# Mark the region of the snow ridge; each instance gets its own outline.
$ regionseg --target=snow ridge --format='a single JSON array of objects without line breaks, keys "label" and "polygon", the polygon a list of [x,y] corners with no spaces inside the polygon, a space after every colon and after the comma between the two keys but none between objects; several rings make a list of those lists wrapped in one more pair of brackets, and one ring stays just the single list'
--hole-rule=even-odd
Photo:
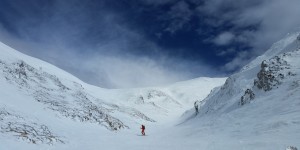
[{"label": "snow ridge", "polygon": [[[211,92],[208,97],[203,100],[197,101],[198,105],[202,105],[201,114],[206,114],[210,112],[218,113],[231,111],[238,108],[237,104],[243,104],[253,100],[255,96],[255,92],[252,91],[255,90],[254,86],[259,89],[263,89],[264,91],[268,91],[273,88],[277,88],[283,81],[283,79],[293,76],[299,76],[295,73],[298,68],[298,61],[296,61],[299,56],[299,50],[295,44],[298,40],[297,41],[297,36],[299,36],[299,32],[290,35],[276,43],[263,55],[256,59],[252,62],[245,66],[240,72],[233,75],[228,78],[223,86],[215,91]],[[297,59],[292,62],[291,59]],[[257,62],[262,59],[261,63]],[[293,49],[289,48],[293,47]]]},{"label": "snow ridge", "polygon": [[[291,34],[273,45],[267,52],[247,65],[239,72],[229,77],[221,88],[214,89],[204,100],[196,101],[195,104],[199,109],[199,113],[195,113],[194,108],[184,114],[184,125],[192,128],[196,126],[201,132],[201,134],[216,134],[210,139],[214,139],[218,136],[231,137],[223,142],[229,145],[227,149],[235,149],[243,147],[245,149],[275,149],[280,147],[289,146],[287,149],[295,148],[300,146],[298,140],[300,136],[300,104],[300,37],[299,32]],[[218,145],[226,150],[223,143]],[[231,139],[232,138],[241,142],[239,143]]]}]

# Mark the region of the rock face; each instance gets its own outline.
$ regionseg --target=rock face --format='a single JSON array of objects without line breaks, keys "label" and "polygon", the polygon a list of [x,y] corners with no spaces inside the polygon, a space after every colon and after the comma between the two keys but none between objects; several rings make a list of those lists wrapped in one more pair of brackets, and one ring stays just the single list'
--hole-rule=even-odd
[{"label": "rock face", "polygon": [[297,57],[298,52],[299,54],[299,49],[292,52],[284,53],[280,55],[274,57],[268,60],[265,60],[261,63],[260,70],[257,75],[257,77],[254,81],[254,85],[251,89],[247,89],[242,97],[241,96],[240,105],[243,105],[247,103],[248,103],[255,98],[255,93],[253,89],[258,88],[256,89],[262,90],[266,92],[272,90],[273,88],[277,88],[282,84],[285,79],[295,75],[297,74],[293,72],[292,65],[288,63],[289,62],[285,59],[289,59],[291,57]]},{"label": "rock face", "polygon": [[287,150],[299,150],[297,148],[293,146],[290,146],[285,149]]},{"label": "rock face", "polygon": [[284,74],[283,71],[284,69],[288,69],[290,68],[288,64],[285,60],[278,56],[275,56],[275,57],[269,60],[266,60],[261,63],[261,69],[259,73],[257,74],[257,78],[259,78],[254,81],[254,85],[260,89],[265,90],[263,91],[268,91],[275,87],[276,87],[281,84],[281,81],[288,75],[292,75],[290,74]]},{"label": "rock face", "polygon": [[241,98],[240,105],[244,105],[244,104],[248,103],[255,98],[255,94],[254,93],[251,89],[247,89],[245,92],[245,93]]},{"label": "rock face", "polygon": [[55,143],[65,143],[62,137],[60,137],[56,135],[45,125],[39,124],[35,122],[28,122],[26,118],[22,117],[19,115],[9,111],[4,108],[0,108],[0,128],[1,128],[0,132],[13,135],[18,138],[21,139],[25,140],[30,143],[37,144],[38,144],[42,143],[51,145]]}]

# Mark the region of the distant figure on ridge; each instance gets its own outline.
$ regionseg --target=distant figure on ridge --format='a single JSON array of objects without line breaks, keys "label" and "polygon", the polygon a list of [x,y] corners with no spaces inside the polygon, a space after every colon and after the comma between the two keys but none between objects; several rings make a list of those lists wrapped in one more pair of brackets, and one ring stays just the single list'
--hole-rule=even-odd
[{"label": "distant figure on ridge", "polygon": [[142,135],[146,136],[145,135],[145,126],[143,124],[141,127],[142,132],[141,130]]},{"label": "distant figure on ridge", "polygon": [[198,114],[198,107],[197,100],[194,104],[196,115]]}]

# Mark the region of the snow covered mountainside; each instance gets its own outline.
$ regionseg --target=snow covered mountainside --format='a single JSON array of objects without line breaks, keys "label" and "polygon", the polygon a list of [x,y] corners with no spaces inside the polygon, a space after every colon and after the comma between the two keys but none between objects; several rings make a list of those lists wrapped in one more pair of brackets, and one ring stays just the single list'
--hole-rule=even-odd
[{"label": "snow covered mountainside", "polygon": [[[27,56],[0,43],[0,150],[16,150],[20,149],[31,150],[39,149],[62,150],[69,149],[80,150],[84,149],[89,150],[103,149],[114,150],[126,149],[135,150],[145,149],[154,150],[197,150],[201,149],[214,150],[230,150],[234,149],[253,150],[293,150],[300,147],[300,43],[299,31],[288,35],[274,45],[270,49],[247,65],[239,72],[227,78],[200,78],[188,81],[180,82],[168,86],[129,89],[105,89],[86,84],[70,74],[54,66],[40,60]],[[146,124],[146,136],[140,136],[140,124]]]},{"label": "snow covered mountainside", "polygon": [[224,85],[212,91],[206,99],[198,101],[194,104],[198,107],[199,112],[195,117],[195,109],[186,112],[183,118],[186,121],[182,124],[186,128],[196,128],[196,133],[194,136],[199,138],[199,149],[203,148],[210,149],[263,149],[265,150],[284,149],[289,146],[294,146],[300,148],[300,46],[300,34],[298,32],[288,35],[283,39],[276,43],[264,54],[257,58],[247,65],[239,72],[229,77]]},{"label": "snow covered mountainside", "polygon": [[[201,100],[205,98],[213,88],[221,85],[225,82],[226,78],[200,78],[188,81],[180,82],[167,86],[130,89],[105,89],[86,84],[70,74],[50,64],[23,54],[11,48],[0,42],[0,149],[87,149],[95,149],[100,146],[107,147],[104,149],[111,149],[112,143],[106,142],[102,139],[117,139],[117,141],[122,141],[124,137],[132,136],[137,134],[141,124],[147,124],[146,128],[162,125],[180,116],[183,112],[191,107],[196,100]],[[125,142],[120,142],[121,147]]]}]

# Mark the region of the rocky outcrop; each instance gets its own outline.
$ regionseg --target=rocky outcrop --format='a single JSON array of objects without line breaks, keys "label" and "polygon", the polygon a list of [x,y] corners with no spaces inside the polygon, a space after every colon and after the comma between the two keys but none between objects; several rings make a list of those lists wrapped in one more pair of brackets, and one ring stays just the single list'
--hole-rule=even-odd
[{"label": "rocky outcrop", "polygon": [[0,108],[0,133],[13,135],[18,138],[34,144],[47,144],[51,145],[55,143],[65,143],[62,137],[60,137],[56,135],[45,125],[36,123],[37,122],[30,122],[25,118],[19,115],[9,112],[5,109],[4,108]]},{"label": "rocky outcrop", "polygon": [[265,91],[269,91],[273,88],[279,87],[277,86],[280,85],[282,80],[287,76],[290,75],[292,75],[292,73],[285,74],[282,70],[290,68],[287,62],[279,56],[275,56],[275,57],[269,60],[264,60],[261,64],[261,69],[259,73],[257,74],[257,78],[254,82],[254,85],[259,89],[261,89]]},{"label": "rocky outcrop", "polygon": [[[253,92],[254,87],[266,92],[272,90],[273,88],[277,88],[283,83],[284,79],[296,75],[291,69],[291,65],[284,59],[287,57],[291,57],[293,52],[288,52],[290,53],[285,53],[278,56],[276,56],[268,60],[265,60],[261,63],[260,70],[257,75],[257,77],[254,81],[254,86],[253,88],[249,89],[246,90],[239,103],[241,105],[243,105],[250,102],[250,101],[254,100],[255,96],[254,90]],[[296,50],[295,53],[299,50]]]},{"label": "rocky outcrop", "polygon": [[299,150],[295,147],[293,146],[289,146],[285,149],[288,150]]},{"label": "rocky outcrop", "polygon": [[249,102],[251,101],[255,98],[255,94],[254,93],[251,89],[247,89],[244,94],[241,98],[240,103],[240,105],[243,105],[247,103],[251,103]]}]

